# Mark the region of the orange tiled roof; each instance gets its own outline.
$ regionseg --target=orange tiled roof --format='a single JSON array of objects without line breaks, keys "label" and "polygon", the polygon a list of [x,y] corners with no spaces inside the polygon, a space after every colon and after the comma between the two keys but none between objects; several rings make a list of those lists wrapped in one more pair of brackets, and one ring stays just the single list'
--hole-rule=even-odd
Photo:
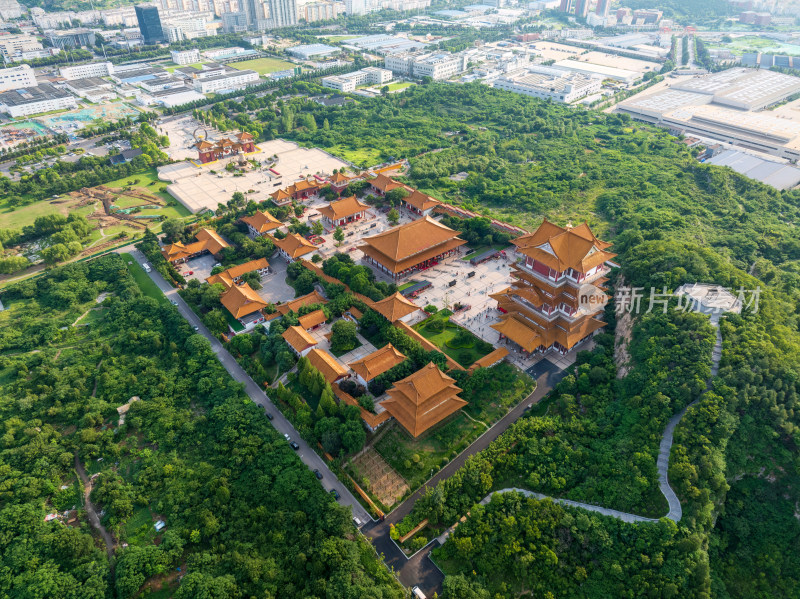
[{"label": "orange tiled roof", "polygon": [[286,203],[292,199],[291,195],[285,190],[281,189],[277,191],[269,194],[273,201],[277,204]]},{"label": "orange tiled roof", "polygon": [[526,351],[531,352],[535,350],[541,345],[548,345],[543,338],[541,332],[525,322],[523,318],[513,314],[511,314],[503,320],[490,326],[501,334],[510,339]]},{"label": "orange tiled roof", "polygon": [[222,305],[236,318],[242,318],[242,317],[265,308],[267,304],[246,282],[243,286],[232,285],[220,298]]},{"label": "orange tiled roof", "polygon": [[234,266],[228,269],[206,279],[209,284],[220,283],[230,286],[235,279],[249,272],[269,268],[269,262],[264,258],[252,260],[243,264]]},{"label": "orange tiled roof", "polygon": [[310,293],[276,306],[277,310],[283,315],[287,314],[291,311],[297,312],[300,307],[308,305],[319,304],[326,304],[327,300],[315,289]]},{"label": "orange tiled roof", "polygon": [[359,201],[355,196],[350,196],[330,203],[326,207],[319,208],[319,212],[324,216],[331,220],[337,220],[367,211],[368,206]]},{"label": "orange tiled roof", "polygon": [[225,270],[216,274],[206,278],[206,282],[210,285],[219,283],[223,285],[227,288],[235,284],[233,280]]},{"label": "orange tiled roof", "polygon": [[247,132],[239,132],[235,137],[241,142],[251,141],[254,139],[252,135]]},{"label": "orange tiled roof", "polygon": [[585,223],[576,228],[569,227],[563,228],[550,222],[545,219],[538,229],[530,234],[518,238],[512,241],[523,254],[536,260],[557,271],[562,272],[571,268],[578,272],[587,272],[613,258],[617,255],[606,251],[610,244],[597,239]]},{"label": "orange tiled roof", "polygon": [[303,329],[307,330],[324,323],[327,319],[323,310],[317,309],[303,316],[299,317],[299,324]]},{"label": "orange tiled roof", "polygon": [[310,347],[318,344],[318,342],[302,328],[298,326],[291,326],[281,335],[296,351],[301,352]]},{"label": "orange tiled roof", "polygon": [[297,258],[314,251],[318,248],[303,237],[293,233],[289,233],[284,239],[278,239],[272,236],[268,237],[273,241],[274,245],[288,254],[293,259]]},{"label": "orange tiled roof", "polygon": [[327,351],[314,348],[307,355],[310,362],[315,368],[321,372],[328,383],[333,383],[349,374],[346,367]]},{"label": "orange tiled roof", "polygon": [[369,183],[374,187],[384,193],[400,187],[405,187],[404,185],[381,173],[378,173],[375,178],[369,180]]},{"label": "orange tiled roof", "polygon": [[207,250],[213,254],[217,254],[223,247],[229,247],[227,243],[213,230],[202,228],[194,235],[198,241],[186,245],[181,242],[177,242],[173,244],[166,245],[161,251],[165,258],[171,262],[181,259],[187,258],[197,253]]},{"label": "orange tiled roof", "polygon": [[294,193],[311,189],[317,188],[320,186],[315,182],[311,182],[307,180],[303,179],[303,180],[298,181],[289,187],[290,193]]},{"label": "orange tiled roof", "polygon": [[394,272],[399,272],[420,262],[460,246],[467,243],[457,237],[459,233],[426,216],[422,218],[400,226],[394,227],[384,232],[364,238],[365,245],[359,247],[363,252],[372,257]]},{"label": "orange tiled roof", "polygon": [[418,306],[398,292],[394,294],[374,303],[371,307],[386,318],[391,323],[392,323],[420,309]]},{"label": "orange tiled roof", "polygon": [[468,404],[457,395],[462,390],[454,384],[455,380],[445,374],[432,362],[415,373],[395,383],[393,387],[387,391],[388,398],[381,403],[414,438]]},{"label": "orange tiled roof", "polygon": [[367,382],[369,382],[376,377],[404,361],[407,357],[390,344],[387,345],[357,361],[353,362],[349,364],[350,368],[360,376]]},{"label": "orange tiled roof", "polygon": [[211,229],[201,228],[195,234],[195,238],[199,241],[205,242],[205,247],[211,254],[217,254],[222,249],[230,245],[222,239],[217,232]]},{"label": "orange tiled roof", "polygon": [[255,229],[259,233],[264,233],[278,228],[282,226],[281,222],[268,212],[257,211],[253,216],[243,217],[241,220]]},{"label": "orange tiled roof", "polygon": [[441,202],[432,197],[425,194],[415,189],[409,196],[403,199],[404,202],[413,206],[419,210],[424,211],[439,205]]},{"label": "orange tiled roof", "polygon": [[480,367],[487,367],[491,366],[505,358],[510,353],[505,347],[499,347],[487,355],[474,362],[468,369],[470,372]]},{"label": "orange tiled roof", "polygon": [[338,183],[336,184],[343,183],[349,181],[349,177],[345,175],[345,174],[341,172],[338,172],[328,179],[332,183]]},{"label": "orange tiled roof", "polygon": [[213,147],[213,144],[212,144],[206,140],[201,140],[196,143],[195,142],[195,146],[198,150],[202,151]]}]

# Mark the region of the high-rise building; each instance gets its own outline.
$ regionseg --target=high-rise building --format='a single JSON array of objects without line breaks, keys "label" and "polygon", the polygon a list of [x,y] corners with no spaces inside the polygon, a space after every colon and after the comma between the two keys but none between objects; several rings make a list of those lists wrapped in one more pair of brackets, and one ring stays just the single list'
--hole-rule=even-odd
[{"label": "high-rise building", "polygon": [[611,244],[597,239],[585,223],[577,227],[560,227],[545,220],[535,232],[518,238],[513,241],[523,259],[512,266],[511,287],[491,295],[503,313],[500,322],[490,326],[500,334],[527,353],[554,351],[564,354],[606,324],[601,319],[603,313],[606,276],[610,269],[609,261],[616,255],[607,251]]},{"label": "high-rise building", "polygon": [[563,13],[568,13],[570,12],[573,5],[574,0],[561,0],[559,11]]},{"label": "high-rise building", "polygon": [[345,9],[346,13],[350,16],[360,15],[364,15],[368,13],[366,0],[345,0]]},{"label": "high-rise building", "polygon": [[246,16],[248,29],[257,30],[259,29],[259,21],[264,21],[264,9],[261,0],[242,0],[241,4]]},{"label": "high-rise building", "polygon": [[296,25],[298,22],[298,9],[296,0],[267,0],[265,6],[269,14],[265,15],[269,24],[268,28],[281,28]]},{"label": "high-rise building", "polygon": [[247,31],[248,25],[247,14],[243,11],[237,11],[235,12],[226,12],[221,15],[222,24],[222,28],[225,33],[239,33]]},{"label": "high-rise building", "polygon": [[578,18],[586,18],[588,14],[589,8],[589,0],[575,0],[575,16]]},{"label": "high-rise building", "polygon": [[139,29],[143,37],[144,43],[148,45],[166,42],[162,27],[158,7],[146,5],[137,5],[135,8]]},{"label": "high-rise building", "polygon": [[603,17],[608,17],[611,3],[611,0],[598,0],[596,10],[596,14]]}]

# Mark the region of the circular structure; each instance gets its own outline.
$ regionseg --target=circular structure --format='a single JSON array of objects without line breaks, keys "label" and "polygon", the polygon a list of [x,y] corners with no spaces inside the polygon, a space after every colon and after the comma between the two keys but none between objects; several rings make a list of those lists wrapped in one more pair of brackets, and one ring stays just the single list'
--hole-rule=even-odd
[{"label": "circular structure", "polygon": [[193,139],[197,142],[209,139],[208,138],[207,128],[200,126],[195,129],[193,133]]}]

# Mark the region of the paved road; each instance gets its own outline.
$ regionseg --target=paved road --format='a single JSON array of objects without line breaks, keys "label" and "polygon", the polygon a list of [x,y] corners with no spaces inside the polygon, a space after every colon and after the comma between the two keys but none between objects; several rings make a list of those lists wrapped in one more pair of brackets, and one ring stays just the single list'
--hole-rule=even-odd
[{"label": "paved road", "polygon": [[[221,342],[208,331],[200,319],[182,299],[177,292],[155,269],[151,269],[149,276],[170,301],[176,302],[179,313],[208,340],[212,349],[221,363],[236,381],[244,384],[246,393],[251,400],[273,415],[272,425],[281,435],[288,434],[300,447],[297,454],[310,470],[318,469],[324,476],[320,483],[327,492],[334,488],[340,495],[339,503],[350,507],[354,516],[363,523],[372,521],[371,517],[351,493],[328,468],[325,462],[301,437],[291,424],[272,403],[263,391],[224,348]],[[119,253],[127,252],[140,264],[147,261],[145,256],[137,250],[129,247],[118,250]]]}]

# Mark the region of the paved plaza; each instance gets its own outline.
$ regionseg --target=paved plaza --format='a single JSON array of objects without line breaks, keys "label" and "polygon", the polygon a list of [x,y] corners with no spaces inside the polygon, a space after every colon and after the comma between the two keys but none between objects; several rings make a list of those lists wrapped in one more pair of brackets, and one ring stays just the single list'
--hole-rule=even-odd
[{"label": "paved plaza", "polygon": [[[330,176],[334,170],[349,166],[345,162],[321,150],[314,148],[303,148],[292,142],[278,139],[257,144],[257,152],[247,153],[244,158],[259,162],[258,167],[234,173],[225,170],[230,161],[238,162],[239,156],[226,157],[203,165],[197,161],[197,150],[191,149],[184,161],[158,168],[159,179],[171,182],[166,191],[193,213],[209,210],[216,210],[219,204],[226,204],[235,192],[245,193],[249,199],[258,202],[269,200],[270,194],[301,179],[315,175]],[[177,158],[185,154],[182,148],[171,148]],[[231,135],[214,133],[212,140]],[[190,133],[188,138],[180,143],[195,143]],[[271,171],[265,164],[273,164],[274,156],[278,156]]]}]

